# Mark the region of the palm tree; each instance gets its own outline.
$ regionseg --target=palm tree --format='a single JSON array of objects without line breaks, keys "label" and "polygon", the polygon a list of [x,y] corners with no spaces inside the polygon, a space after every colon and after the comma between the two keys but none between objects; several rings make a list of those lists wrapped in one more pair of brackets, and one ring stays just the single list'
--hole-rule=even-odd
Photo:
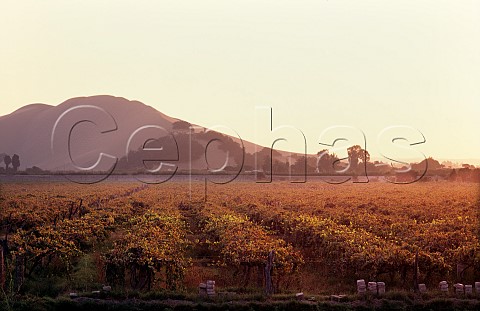
[{"label": "palm tree", "polygon": [[7,172],[8,170],[8,168],[12,161],[11,157],[9,155],[5,155],[4,159],[6,170]]},{"label": "palm tree", "polygon": [[12,164],[14,172],[17,172],[19,165],[20,167],[20,163],[19,156],[16,154],[14,154],[12,158]]}]

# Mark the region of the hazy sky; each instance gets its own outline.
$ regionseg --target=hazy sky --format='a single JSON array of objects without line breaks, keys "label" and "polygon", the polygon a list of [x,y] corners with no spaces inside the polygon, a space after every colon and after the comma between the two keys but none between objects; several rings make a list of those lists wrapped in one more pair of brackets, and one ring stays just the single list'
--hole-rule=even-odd
[{"label": "hazy sky", "polygon": [[[409,125],[421,131],[428,141],[417,149],[437,158],[480,158],[480,1],[333,0],[299,1],[265,0],[173,1],[32,0],[0,2],[0,115],[7,114],[24,105],[38,102],[56,105],[71,97],[107,94],[138,100],[154,107],[168,115],[206,126],[226,125],[236,130],[242,138],[269,145],[272,136],[254,132],[255,106],[272,106],[274,126],[291,125],[301,129],[307,138],[309,153],[323,149],[318,143],[320,133],[330,126],[347,125],[362,129],[365,133],[371,155],[378,158],[377,134],[384,128],[393,125]],[[291,148],[299,149],[300,141]]]}]

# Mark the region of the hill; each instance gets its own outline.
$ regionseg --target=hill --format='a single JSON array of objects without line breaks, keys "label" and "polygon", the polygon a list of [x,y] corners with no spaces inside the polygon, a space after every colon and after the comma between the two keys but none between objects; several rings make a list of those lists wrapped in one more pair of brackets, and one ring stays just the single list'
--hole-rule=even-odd
[{"label": "hill", "polygon": [[[25,106],[7,115],[0,117],[0,152],[7,154],[19,154],[21,159],[20,169],[36,166],[46,170],[55,171],[72,170],[71,162],[80,167],[90,167],[95,165],[101,152],[118,158],[118,168],[124,171],[140,170],[143,164],[138,159],[142,160],[145,154],[139,156],[138,149],[144,147],[164,147],[162,151],[157,150],[154,156],[160,155],[163,159],[173,160],[180,169],[190,169],[199,170],[206,169],[205,150],[210,141],[215,140],[208,147],[208,164],[210,168],[219,168],[224,165],[232,167],[242,165],[241,156],[242,149],[238,138],[234,138],[197,126],[194,134],[191,138],[188,129],[173,125],[190,124],[184,121],[170,117],[153,108],[138,101],[132,101],[124,98],[105,95],[73,98],[56,106],[41,104],[33,104]],[[253,153],[256,147],[253,143],[243,141],[246,153]],[[111,162],[105,162],[96,167],[97,171],[109,169]],[[274,158],[282,162],[286,160],[287,153],[279,152]],[[156,129],[141,129],[150,126],[162,127],[163,131]],[[158,138],[161,143],[153,141]],[[130,156],[127,162],[127,151]],[[249,157],[249,165],[253,162]],[[264,149],[258,145],[258,150]],[[227,153],[229,158],[226,163]]]}]

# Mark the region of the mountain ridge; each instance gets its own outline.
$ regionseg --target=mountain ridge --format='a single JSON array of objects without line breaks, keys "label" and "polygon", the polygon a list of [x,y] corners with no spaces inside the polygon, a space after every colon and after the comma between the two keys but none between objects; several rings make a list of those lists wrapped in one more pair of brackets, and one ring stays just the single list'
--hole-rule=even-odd
[{"label": "mountain ridge", "polygon": [[[96,95],[70,98],[55,106],[41,103],[30,104],[22,107],[9,114],[0,117],[0,152],[8,154],[19,154],[21,161],[21,169],[35,166],[48,170],[57,171],[68,170],[69,163],[73,161],[83,167],[91,166],[96,162],[100,153],[110,154],[120,159],[127,155],[126,148],[130,136],[140,128],[149,125],[158,125],[171,134],[173,124],[182,120],[168,116],[154,108],[139,101],[108,95]],[[94,124],[87,122],[79,123],[72,132],[65,124],[58,128],[58,133],[69,133],[72,140],[70,151],[73,155],[69,158],[52,152],[50,148],[50,141],[53,128],[60,116],[70,109],[81,105],[94,106],[102,109],[115,119],[117,129],[111,132],[99,133],[99,129]],[[215,145],[209,147],[211,151],[209,157],[220,166],[225,157],[226,151]],[[246,152],[252,152],[257,147],[254,143],[243,141]],[[78,120],[88,120],[89,116],[80,109],[76,112]],[[199,161],[195,161],[193,169],[199,169],[203,164]],[[235,142],[239,142],[237,138],[214,132],[218,135],[231,138]],[[178,152],[187,153],[186,147]],[[206,145],[206,142],[200,139],[200,143]],[[258,146],[258,151],[264,148],[262,146]],[[282,156],[288,153],[282,152]],[[70,125],[74,124],[71,119]],[[184,164],[184,169],[188,166]]]}]

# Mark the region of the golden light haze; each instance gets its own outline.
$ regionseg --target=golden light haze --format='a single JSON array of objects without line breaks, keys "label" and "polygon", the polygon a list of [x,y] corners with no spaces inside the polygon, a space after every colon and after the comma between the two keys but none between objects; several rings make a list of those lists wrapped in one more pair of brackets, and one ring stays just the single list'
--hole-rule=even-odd
[{"label": "golden light haze", "polygon": [[[442,159],[480,158],[480,1],[366,1],[286,1],[278,0],[208,1],[78,1],[28,1],[3,1],[0,11],[0,115],[5,115],[25,105],[38,102],[56,105],[72,97],[106,94],[139,100],[168,115],[204,126],[226,125],[237,131],[242,138],[266,145],[268,136],[254,135],[255,106],[273,106],[274,126],[286,124],[301,128],[307,139],[309,153],[319,151],[318,137],[325,128],[336,125],[351,125],[364,130],[371,155],[379,157],[376,136],[383,128],[393,125],[407,125],[419,129],[428,141],[417,148],[427,155]],[[297,150],[302,146],[297,143],[285,148]]]}]

